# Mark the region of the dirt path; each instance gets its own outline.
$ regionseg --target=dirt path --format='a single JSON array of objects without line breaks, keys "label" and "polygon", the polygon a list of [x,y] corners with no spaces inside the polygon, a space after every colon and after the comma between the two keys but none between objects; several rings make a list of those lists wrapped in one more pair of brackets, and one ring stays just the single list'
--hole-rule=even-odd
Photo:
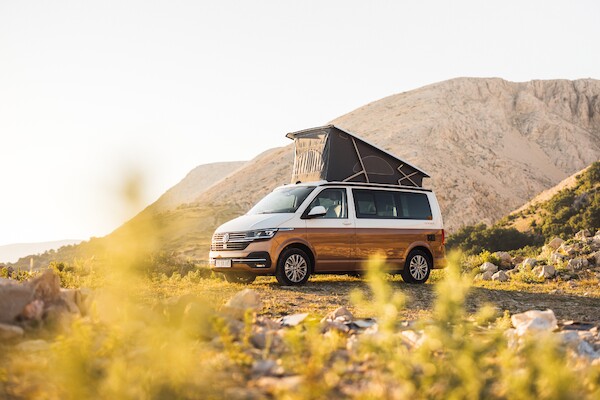
[{"label": "dirt path", "polygon": [[[589,293],[584,287],[572,288],[566,283],[561,286],[554,284],[543,284],[523,285],[516,287],[505,284],[492,284],[488,283],[484,286],[475,286],[471,288],[466,303],[467,312],[472,313],[485,304],[495,305],[500,311],[507,310],[512,314],[533,309],[552,309],[559,320],[571,320],[593,322],[600,322],[600,288],[595,284],[595,291]],[[321,276],[311,279],[307,285],[299,287],[281,287],[271,278],[261,278],[248,287],[258,291],[262,297],[264,305],[262,314],[275,317],[297,313],[309,312],[322,317],[339,306],[348,307],[359,316],[368,318],[368,315],[361,315],[363,311],[352,306],[351,293],[355,290],[369,291],[368,285],[363,279],[341,276]],[[404,319],[411,320],[430,315],[436,297],[434,284],[410,285],[403,282],[398,278],[391,278],[389,284],[406,295],[407,299],[406,307],[402,314]],[[240,285],[231,285],[228,289],[234,292],[244,287]]]}]

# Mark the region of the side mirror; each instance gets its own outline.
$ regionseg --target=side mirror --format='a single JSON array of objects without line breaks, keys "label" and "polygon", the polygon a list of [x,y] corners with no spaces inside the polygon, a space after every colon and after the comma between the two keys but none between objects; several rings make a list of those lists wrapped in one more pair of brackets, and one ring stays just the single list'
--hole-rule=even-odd
[{"label": "side mirror", "polygon": [[308,218],[315,218],[320,217],[326,215],[327,211],[325,207],[320,205],[312,208],[307,215]]}]

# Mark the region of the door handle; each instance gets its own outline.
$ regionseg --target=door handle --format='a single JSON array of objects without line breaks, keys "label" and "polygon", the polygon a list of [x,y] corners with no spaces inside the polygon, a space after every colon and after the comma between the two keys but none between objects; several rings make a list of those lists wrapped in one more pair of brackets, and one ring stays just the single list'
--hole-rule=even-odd
[{"label": "door handle", "polygon": [[352,225],[352,222],[343,222],[342,224],[347,226]]}]

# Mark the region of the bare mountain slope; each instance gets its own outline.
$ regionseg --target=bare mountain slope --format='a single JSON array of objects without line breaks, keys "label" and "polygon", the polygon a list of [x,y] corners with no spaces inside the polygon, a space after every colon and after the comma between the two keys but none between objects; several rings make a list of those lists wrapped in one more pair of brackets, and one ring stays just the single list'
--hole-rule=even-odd
[{"label": "bare mountain slope", "polygon": [[193,202],[208,188],[221,180],[247,163],[246,161],[238,161],[234,162],[222,162],[200,165],[195,168],[187,174],[185,178],[166,192],[155,202],[149,208],[154,212],[161,212],[174,209],[181,205]]},{"label": "bare mountain slope", "polygon": [[[491,223],[524,203],[540,192],[600,158],[600,81],[589,79],[573,81],[558,80],[515,83],[496,78],[458,78],[385,98],[362,107],[336,119],[331,122],[357,134],[428,172],[433,178],[424,184],[435,189],[440,201],[447,226],[451,231],[463,225],[479,222]],[[293,148],[289,146],[264,155],[225,179],[219,187],[208,190],[197,200],[202,203],[233,203],[245,209],[275,186],[288,182],[291,175]]]}]

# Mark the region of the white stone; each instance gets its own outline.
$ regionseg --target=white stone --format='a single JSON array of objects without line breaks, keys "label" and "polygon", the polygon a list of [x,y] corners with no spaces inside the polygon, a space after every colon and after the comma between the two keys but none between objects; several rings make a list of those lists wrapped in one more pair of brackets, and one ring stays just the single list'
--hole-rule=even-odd
[{"label": "white stone", "polygon": [[537,260],[532,258],[526,258],[520,265],[521,268],[519,269],[526,271],[530,271],[531,269],[537,265]]},{"label": "white stone", "polygon": [[554,238],[546,245],[556,250],[557,249],[561,246],[564,241],[564,240],[558,237],[556,237]]},{"label": "white stone", "polygon": [[260,296],[255,290],[249,289],[244,289],[236,294],[236,295],[227,302],[223,310],[225,314],[238,319],[242,319],[247,311],[255,312],[261,309],[262,303]]},{"label": "white stone", "polygon": [[512,315],[511,318],[512,323],[516,330],[517,335],[521,336],[527,333],[549,332],[557,329],[557,321],[553,311],[549,309],[545,311],[535,310],[530,310],[524,313],[516,314]]},{"label": "white stone", "polygon": [[296,326],[306,319],[306,317],[310,314],[306,313],[302,313],[300,314],[295,314],[283,317],[281,320],[281,325],[284,326]]},{"label": "white stone", "polygon": [[509,279],[507,275],[504,271],[499,271],[492,275],[492,280],[496,281],[505,282]]},{"label": "white stone", "polygon": [[498,267],[492,263],[490,262],[485,262],[480,266],[480,270],[482,273],[491,272],[492,274],[498,271]]},{"label": "white stone", "polygon": [[555,275],[556,271],[554,267],[550,265],[544,265],[539,273],[539,277],[547,278],[551,278]]}]

